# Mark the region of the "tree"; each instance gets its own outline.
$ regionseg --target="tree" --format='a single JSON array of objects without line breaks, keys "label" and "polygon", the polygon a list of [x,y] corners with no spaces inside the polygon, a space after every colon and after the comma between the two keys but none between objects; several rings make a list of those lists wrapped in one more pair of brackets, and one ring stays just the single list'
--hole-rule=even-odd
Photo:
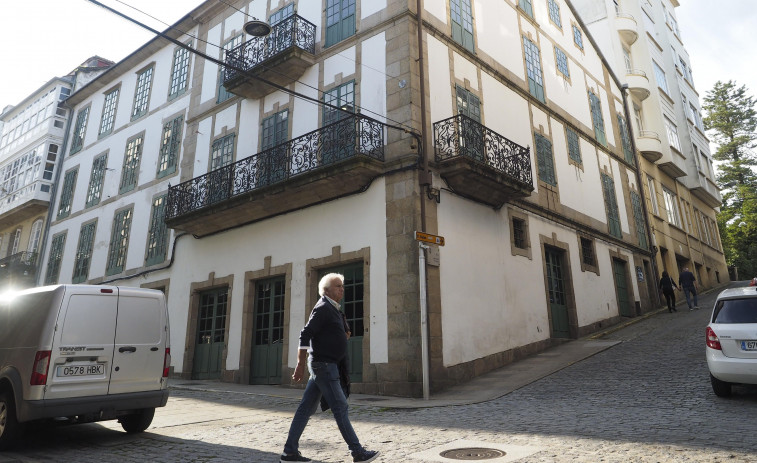
[{"label": "tree", "polygon": [[718,81],[705,97],[703,108],[706,114],[704,120],[705,128],[718,148],[712,158],[721,162],[716,180],[724,191],[722,208],[718,218],[718,224],[727,264],[737,266],[742,276],[751,278],[757,275],[757,176],[753,168],[757,163],[757,156],[754,151],[757,141],[757,114],[754,97],[747,95],[748,89],[744,86],[738,87],[734,81],[723,82]]}]

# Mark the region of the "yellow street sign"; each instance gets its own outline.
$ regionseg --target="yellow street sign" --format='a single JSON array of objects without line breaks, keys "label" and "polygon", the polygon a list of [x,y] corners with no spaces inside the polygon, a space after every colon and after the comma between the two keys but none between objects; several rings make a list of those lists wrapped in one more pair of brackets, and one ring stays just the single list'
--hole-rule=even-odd
[{"label": "yellow street sign", "polygon": [[439,245],[444,247],[445,241],[444,237],[416,231],[415,234],[415,238],[417,241],[421,241]]}]

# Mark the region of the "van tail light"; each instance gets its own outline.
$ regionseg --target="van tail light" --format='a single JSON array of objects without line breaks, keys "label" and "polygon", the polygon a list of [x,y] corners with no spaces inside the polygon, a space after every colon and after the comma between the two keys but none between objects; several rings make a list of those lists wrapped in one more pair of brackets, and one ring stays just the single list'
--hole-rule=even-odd
[{"label": "van tail light", "polygon": [[706,327],[706,345],[711,348],[718,350],[722,350],[722,348],[718,337],[710,327]]},{"label": "van tail light", "polygon": [[51,351],[37,351],[35,356],[30,383],[32,385],[45,385],[47,380],[49,366],[51,355]]},{"label": "van tail light", "polygon": [[169,371],[171,360],[170,352],[170,348],[166,348],[165,351],[164,361],[163,372],[162,377],[167,378],[169,375]]}]

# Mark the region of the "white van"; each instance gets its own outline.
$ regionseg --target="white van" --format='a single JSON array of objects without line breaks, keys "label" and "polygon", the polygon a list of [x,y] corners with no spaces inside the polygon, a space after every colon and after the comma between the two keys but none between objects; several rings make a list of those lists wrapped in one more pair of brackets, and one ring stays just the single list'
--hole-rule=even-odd
[{"label": "white van", "polygon": [[150,425],[156,407],[166,406],[168,396],[167,382],[170,363],[169,329],[167,307],[163,293],[155,290],[126,287],[83,285],[59,285],[29,289],[0,296],[0,449],[8,446],[27,421],[64,417],[76,423],[118,419],[126,432],[142,432]]}]

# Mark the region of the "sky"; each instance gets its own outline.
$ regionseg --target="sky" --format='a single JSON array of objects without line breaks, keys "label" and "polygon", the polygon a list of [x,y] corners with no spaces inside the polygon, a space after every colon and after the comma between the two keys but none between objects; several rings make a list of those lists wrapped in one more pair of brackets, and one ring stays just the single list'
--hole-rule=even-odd
[{"label": "sky", "polygon": [[[118,62],[152,38],[152,34],[86,0],[0,0],[0,108],[17,104],[55,76],[64,76],[89,57],[95,55]],[[753,47],[753,35],[757,29],[757,0],[680,0],[680,6],[675,10],[684,43],[689,53],[696,87],[701,99],[716,81],[734,80],[740,85],[747,85],[751,95],[757,94],[757,54]],[[172,24],[200,4],[202,0],[100,0],[105,4],[137,18],[158,30],[165,30],[167,25],[129,8],[126,4],[133,6],[168,24]]]}]

